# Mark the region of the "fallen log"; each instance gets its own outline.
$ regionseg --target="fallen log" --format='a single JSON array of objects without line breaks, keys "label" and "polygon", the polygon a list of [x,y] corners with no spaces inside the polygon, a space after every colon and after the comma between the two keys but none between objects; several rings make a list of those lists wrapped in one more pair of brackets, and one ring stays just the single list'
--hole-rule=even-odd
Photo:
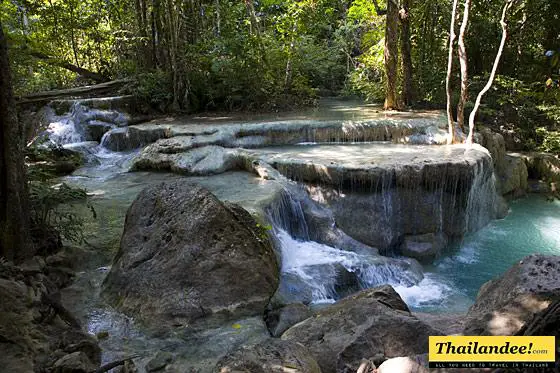
[{"label": "fallen log", "polygon": [[66,89],[46,91],[32,94],[24,96],[16,97],[16,102],[18,105],[22,105],[47,101],[63,98],[77,98],[94,95],[101,95],[105,93],[112,92],[123,86],[132,80],[126,79],[122,79],[118,80],[115,80],[94,85],[84,86]]}]

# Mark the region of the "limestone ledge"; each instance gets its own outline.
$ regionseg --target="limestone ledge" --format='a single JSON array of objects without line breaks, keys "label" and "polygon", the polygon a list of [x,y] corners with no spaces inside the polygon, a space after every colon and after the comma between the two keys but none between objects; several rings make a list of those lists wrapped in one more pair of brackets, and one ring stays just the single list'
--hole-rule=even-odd
[{"label": "limestone ledge", "polygon": [[113,151],[123,151],[138,148],[155,142],[159,152],[176,153],[203,146],[216,145],[231,148],[239,147],[250,148],[308,143],[347,143],[381,141],[412,144],[445,144],[447,136],[444,122],[439,118],[427,117],[389,116],[381,118],[360,120],[287,120],[266,122],[218,124],[150,123],[135,125],[109,131],[104,138],[103,145]]}]

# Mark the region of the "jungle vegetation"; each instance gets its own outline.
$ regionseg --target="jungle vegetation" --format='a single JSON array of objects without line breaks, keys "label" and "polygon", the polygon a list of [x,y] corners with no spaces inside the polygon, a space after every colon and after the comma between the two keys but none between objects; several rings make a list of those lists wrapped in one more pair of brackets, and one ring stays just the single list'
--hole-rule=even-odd
[{"label": "jungle vegetation", "polygon": [[[483,87],[487,89],[472,120],[489,125],[503,133],[512,132],[520,150],[543,150],[560,154],[560,1],[540,0],[442,0],[424,1],[402,0],[7,0],[0,3],[1,38],[0,79],[0,173],[2,180],[0,191],[2,231],[0,237],[0,254],[8,253],[11,247],[21,247],[24,254],[30,245],[22,231],[26,231],[29,214],[23,159],[25,132],[16,109],[17,99],[36,92],[74,87],[120,79],[126,80],[122,93],[134,95],[158,112],[192,113],[206,111],[279,111],[315,104],[318,98],[327,96],[360,97],[367,101],[383,103],[386,109],[447,108],[451,118],[467,132],[467,120]],[[17,203],[6,204],[7,198]]]}]

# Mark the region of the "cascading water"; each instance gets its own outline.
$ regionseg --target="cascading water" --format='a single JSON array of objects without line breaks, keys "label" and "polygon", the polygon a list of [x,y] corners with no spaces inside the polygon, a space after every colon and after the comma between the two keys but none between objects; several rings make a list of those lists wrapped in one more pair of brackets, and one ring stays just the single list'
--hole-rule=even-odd
[{"label": "cascading water", "polygon": [[491,162],[490,164],[479,163],[474,170],[474,179],[468,197],[465,217],[467,226],[466,229],[467,232],[476,232],[488,224],[491,220],[496,218],[497,214],[497,200],[496,179]]},{"label": "cascading water", "polygon": [[48,135],[49,140],[56,144],[62,145],[81,142],[85,141],[85,131],[78,119],[81,117],[81,113],[85,108],[77,102],[74,102],[71,106],[69,111],[63,115],[57,116],[52,112],[48,118],[50,123],[46,131]]},{"label": "cascading water", "polygon": [[[51,142],[60,145],[64,145],[89,141],[95,141],[100,142],[103,134],[112,129],[129,124],[130,119],[128,115],[117,110],[97,108],[97,106],[111,105],[108,100],[113,100],[118,98],[98,99],[93,99],[62,101],[56,101],[50,106],[46,107],[46,119],[49,123],[46,134]],[[57,115],[55,111],[66,111],[61,115]]]},{"label": "cascading water", "polygon": [[[334,247],[308,240],[313,233],[309,224],[307,224],[301,198],[310,198],[297,189],[286,188],[282,196],[269,206],[267,213],[269,220],[272,224],[277,246],[280,252],[282,273],[280,287],[286,294],[281,295],[286,299],[308,303],[331,303],[352,292],[385,284],[393,285],[405,300],[412,306],[439,301],[451,289],[433,277],[425,278],[422,273],[422,267],[414,260],[406,258],[391,258],[378,255],[373,248],[371,253],[346,251],[341,247]],[[305,203],[314,203],[308,199]]]}]

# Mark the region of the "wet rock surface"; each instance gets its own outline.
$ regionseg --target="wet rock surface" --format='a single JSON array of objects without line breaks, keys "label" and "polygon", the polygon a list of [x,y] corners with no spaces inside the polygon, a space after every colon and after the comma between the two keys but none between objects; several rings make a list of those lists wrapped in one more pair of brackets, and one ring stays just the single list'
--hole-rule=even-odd
[{"label": "wet rock surface", "polygon": [[525,258],[511,268],[503,275],[484,284],[479,291],[475,304],[470,308],[467,314],[464,331],[464,335],[515,335],[524,332],[538,314],[544,312],[552,305],[554,301],[560,298],[560,256],[533,255]]},{"label": "wet rock surface", "polygon": [[251,216],[239,206],[223,203],[205,189],[184,181],[169,182],[143,189],[128,211],[120,247],[110,272],[105,280],[103,295],[112,304],[124,313],[134,316],[149,326],[160,328],[213,326],[225,321],[251,315],[262,314],[278,283],[278,268],[275,255],[265,233],[260,230]]},{"label": "wet rock surface", "polygon": [[411,355],[428,352],[428,336],[440,334],[440,332],[419,320],[410,313],[406,305],[391,286],[382,286],[357,293],[317,312],[316,315],[290,328],[282,335],[282,339],[299,342],[308,348],[319,364],[323,373],[357,370],[363,358],[381,361],[391,357]]}]

